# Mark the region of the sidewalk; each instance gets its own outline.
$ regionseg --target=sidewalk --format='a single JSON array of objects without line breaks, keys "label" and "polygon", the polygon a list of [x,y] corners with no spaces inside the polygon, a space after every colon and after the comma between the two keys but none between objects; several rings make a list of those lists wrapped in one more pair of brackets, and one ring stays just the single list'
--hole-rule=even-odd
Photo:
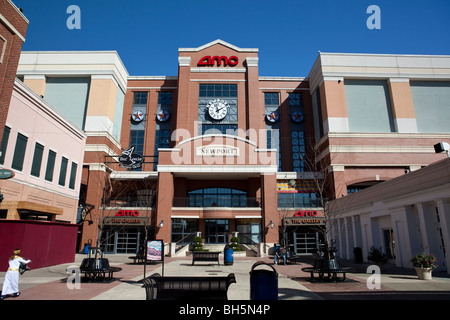
[{"label": "sidewalk", "polygon": [[[274,266],[278,274],[279,300],[433,300],[450,300],[450,276],[443,272],[433,272],[433,280],[429,281],[418,280],[414,270],[399,268],[392,266],[385,266],[381,272],[381,289],[367,289],[367,279],[371,274],[366,273],[368,264],[356,265],[349,261],[340,260],[340,264],[353,267],[355,272],[348,274],[346,282],[319,282],[310,279],[310,274],[300,270],[310,265],[312,261],[306,259],[298,264]],[[68,289],[68,278],[72,275],[65,271],[70,266],[79,266],[85,255],[77,254],[73,263],[59,265],[32,270],[21,276],[19,286],[21,294],[18,298],[7,297],[4,301],[17,300],[145,300],[145,290],[139,282],[144,276],[144,264],[133,264],[127,255],[106,255],[111,265],[121,267],[122,271],[114,274],[114,280],[101,282],[81,282],[80,289]],[[269,258],[257,258],[253,257],[241,258],[235,258],[232,266],[225,266],[221,260],[221,265],[197,263],[191,267],[191,257],[175,258],[166,258],[164,264],[164,275],[190,275],[194,276],[235,274],[237,283],[230,285],[228,292],[228,300],[250,301],[250,273],[252,265],[258,261],[262,261],[272,264],[273,260]],[[145,275],[148,276],[155,272],[162,273],[162,263],[146,266]],[[0,285],[4,282],[4,271],[0,275]]]}]

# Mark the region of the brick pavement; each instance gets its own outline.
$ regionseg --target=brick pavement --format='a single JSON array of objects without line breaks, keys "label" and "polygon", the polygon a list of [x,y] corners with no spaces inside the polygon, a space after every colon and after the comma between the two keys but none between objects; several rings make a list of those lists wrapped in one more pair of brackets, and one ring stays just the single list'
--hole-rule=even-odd
[{"label": "brick pavement", "polygon": [[[364,272],[368,265],[356,265],[349,263],[349,265],[355,268],[355,273],[348,274],[346,282],[327,282],[311,281],[309,273],[303,272],[301,268],[311,266],[311,261],[306,260],[299,263],[285,266],[281,265],[274,266],[279,274],[279,293],[291,293],[291,300],[296,298],[310,300],[318,296],[325,300],[450,300],[450,276],[445,273],[435,273],[431,281],[418,280],[413,270],[397,268],[391,266],[381,272],[381,289],[367,289],[366,280],[370,275]],[[111,264],[122,267],[122,271],[114,275],[114,279],[110,281],[81,283],[83,290],[68,290],[67,285],[68,274],[64,271],[70,264],[34,270],[22,276],[20,285],[21,295],[16,298],[8,298],[4,300],[75,300],[108,299],[120,300],[122,294],[129,299],[145,299],[145,291],[137,280],[143,276],[143,265],[133,264],[123,260]],[[274,262],[269,258],[236,258],[235,269],[239,260],[241,281],[249,282],[248,272],[255,260],[261,260],[270,264]],[[201,267],[190,267],[191,258],[166,258],[165,263],[176,262],[176,268],[187,270],[201,270]],[[212,268],[224,272],[233,271],[233,266],[222,266]],[[150,275],[160,264],[146,266],[146,274]],[[314,293],[299,297],[306,289]],[[290,279],[301,285],[296,287],[289,284]],[[109,255],[110,261],[114,261],[115,257]],[[3,281],[4,273],[0,273],[1,281]],[[80,261],[76,261],[71,265],[76,265]],[[205,270],[212,269],[208,266]]]}]

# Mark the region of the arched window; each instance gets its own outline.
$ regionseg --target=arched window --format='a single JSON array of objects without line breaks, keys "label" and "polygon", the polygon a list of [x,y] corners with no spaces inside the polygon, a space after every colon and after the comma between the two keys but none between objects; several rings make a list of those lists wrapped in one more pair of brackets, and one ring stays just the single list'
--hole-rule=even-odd
[{"label": "arched window", "polygon": [[247,193],[244,191],[228,188],[205,188],[188,192],[188,203],[189,207],[247,207]]}]

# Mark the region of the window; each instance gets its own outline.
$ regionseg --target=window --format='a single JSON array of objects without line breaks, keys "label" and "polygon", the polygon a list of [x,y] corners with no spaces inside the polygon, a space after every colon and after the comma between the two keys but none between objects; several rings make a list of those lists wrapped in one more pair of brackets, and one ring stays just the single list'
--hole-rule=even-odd
[{"label": "window", "polygon": [[305,168],[304,167],[304,159],[306,155],[305,146],[305,141],[304,136],[305,128],[304,111],[302,94],[298,93],[289,93],[289,106],[290,114],[291,122],[290,120],[291,136],[291,143],[293,162],[293,171],[298,172],[303,172]]},{"label": "window", "polygon": [[145,131],[139,130],[135,130],[137,131],[131,131],[130,134],[130,141],[129,145],[132,146],[136,147],[135,148],[134,152],[138,154],[143,155],[144,143]]},{"label": "window", "polygon": [[[199,84],[199,106],[198,113],[199,131],[203,134],[229,134],[236,135],[238,120],[237,89],[237,84]],[[208,104],[215,99],[225,100],[227,107],[227,113],[223,119],[214,119],[209,115]]]},{"label": "window", "polygon": [[148,96],[148,92],[134,92],[133,103],[134,104],[142,104],[146,105],[147,103]]},{"label": "window", "polygon": [[59,185],[64,186],[65,184],[67,168],[68,163],[68,159],[64,157],[62,157],[61,164],[59,180]]},{"label": "window", "polygon": [[237,85],[235,84],[200,84],[199,89],[199,96],[202,97],[206,97],[223,98],[232,97],[237,98]]},{"label": "window", "polygon": [[153,170],[156,171],[157,169],[159,151],[157,150],[160,148],[165,148],[169,147],[170,142],[171,126],[171,116],[170,118],[172,107],[172,92],[158,92],[157,114],[167,113],[170,116],[167,118],[163,117],[156,121],[155,133],[154,154],[155,158],[154,159]]},{"label": "window", "polygon": [[75,189],[75,182],[77,171],[77,164],[73,162],[72,163],[70,177],[69,184],[69,188],[71,189]]},{"label": "window", "polygon": [[23,167],[24,157],[25,159],[25,154],[28,138],[22,134],[18,133],[13,159],[12,166],[12,168],[17,170],[22,171]]},{"label": "window", "polygon": [[320,199],[318,199],[316,193],[307,193],[277,193],[278,201],[278,208],[300,208],[302,207],[307,208],[316,207],[320,207],[321,205]]},{"label": "window", "polygon": [[245,207],[247,206],[252,207],[256,207],[256,201],[251,202],[253,203],[248,202],[247,193],[239,190],[227,188],[206,188],[192,191],[188,193],[188,206],[191,207]]},{"label": "window", "polygon": [[47,164],[46,170],[45,179],[46,180],[51,182],[53,179],[54,166],[55,164],[56,154],[54,151],[50,150],[49,149]]},{"label": "window", "polygon": [[[187,244],[192,243],[193,235],[198,229],[198,219],[190,219],[172,218],[172,225],[171,223],[172,231],[172,242],[176,242],[180,241],[181,244]],[[190,234],[192,237],[189,237]]]},{"label": "window", "polygon": [[40,144],[36,142],[35,147],[32,165],[31,171],[31,175],[38,177],[40,176],[40,172],[44,148],[45,147]]},{"label": "window", "polygon": [[[134,152],[142,156],[144,152],[145,127],[147,116],[148,92],[134,92],[132,109],[132,113],[139,112],[143,115],[143,120],[131,120],[129,147],[133,146],[135,147]],[[142,167],[138,168],[132,170],[134,171],[141,171]]]},{"label": "window", "polygon": [[386,80],[367,80],[345,79],[344,86],[348,117],[348,124],[350,132],[395,132],[395,128],[391,106],[389,88]]},{"label": "window", "polygon": [[276,158],[277,163],[278,171],[282,170],[281,154],[280,145],[280,131],[279,108],[279,97],[277,92],[264,92],[265,110],[265,114],[267,115],[273,112],[278,114],[278,118],[275,122],[271,122],[266,119],[266,130],[267,148],[277,149]]},{"label": "window", "polygon": [[0,148],[0,164],[4,164],[4,162],[6,151],[10,133],[10,128],[6,126],[5,126],[3,134],[3,136]]}]

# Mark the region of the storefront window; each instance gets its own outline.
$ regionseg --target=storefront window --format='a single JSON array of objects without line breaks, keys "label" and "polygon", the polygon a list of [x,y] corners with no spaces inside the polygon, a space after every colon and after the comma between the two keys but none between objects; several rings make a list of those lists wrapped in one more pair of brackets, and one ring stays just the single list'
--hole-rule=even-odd
[{"label": "storefront window", "polygon": [[192,219],[172,218],[172,238],[171,242],[178,242],[181,244],[186,244],[191,243],[193,238],[193,234],[198,231],[198,219]]},{"label": "storefront window", "polygon": [[253,244],[262,242],[261,227],[261,219],[236,219],[236,231],[239,232],[239,239],[240,243],[245,244]]},{"label": "storefront window", "polygon": [[246,192],[234,189],[226,188],[206,188],[192,191],[188,193],[188,206],[191,207],[246,207],[248,198]]}]

